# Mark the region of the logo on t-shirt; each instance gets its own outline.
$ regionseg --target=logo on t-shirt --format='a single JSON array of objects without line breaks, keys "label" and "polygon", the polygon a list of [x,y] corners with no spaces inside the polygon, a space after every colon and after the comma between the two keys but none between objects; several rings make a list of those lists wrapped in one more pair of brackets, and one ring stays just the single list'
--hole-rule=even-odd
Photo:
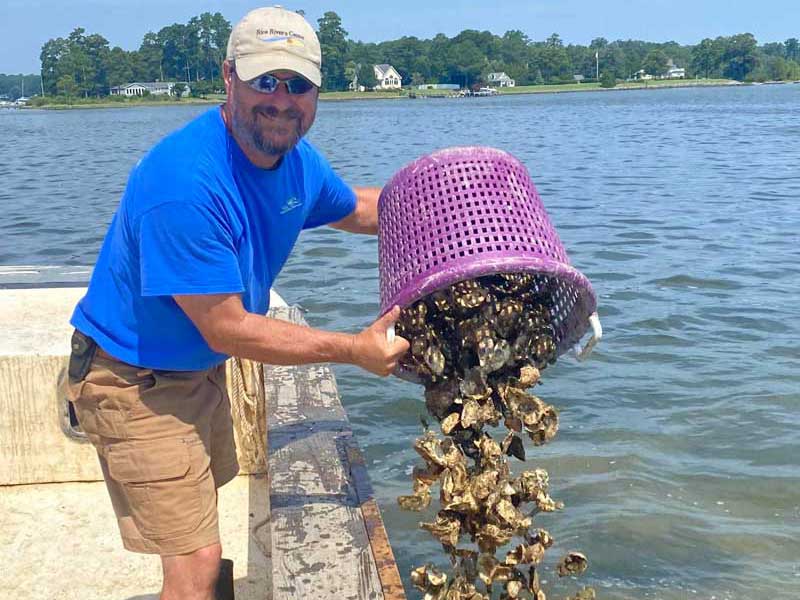
[{"label": "logo on t-shirt", "polygon": [[302,202],[295,197],[291,197],[291,198],[287,200],[283,207],[281,209],[280,213],[285,214],[291,211],[300,206],[301,206]]}]

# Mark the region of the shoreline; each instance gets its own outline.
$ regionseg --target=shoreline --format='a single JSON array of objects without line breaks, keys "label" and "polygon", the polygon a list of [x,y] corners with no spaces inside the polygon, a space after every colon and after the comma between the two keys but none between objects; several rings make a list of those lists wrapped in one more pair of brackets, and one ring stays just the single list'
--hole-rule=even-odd
[{"label": "shoreline", "polygon": [[[763,85],[787,85],[800,83],[793,81],[781,81],[758,83],[746,83],[733,80],[690,80],[682,82],[652,82],[640,83],[624,82],[612,88],[601,88],[598,83],[525,86],[503,89],[494,97],[533,94],[554,94],[600,92],[633,91],[687,88],[732,87]],[[198,98],[168,101],[105,102],[72,104],[47,104],[40,106],[30,106],[18,107],[24,110],[57,110],[121,108],[193,105],[212,105],[224,102],[224,95],[216,98]],[[458,99],[449,93],[442,93],[438,90],[413,90],[416,98],[410,98],[407,92],[402,94],[381,92],[323,92],[318,99],[322,102],[336,102],[362,100]]]},{"label": "shoreline", "polygon": [[18,107],[24,110],[62,110],[85,109],[133,108],[138,107],[168,107],[186,105],[211,105],[221,103],[224,99],[219,100],[214,99],[194,98],[196,99],[185,99],[178,101],[149,101],[121,102],[104,102],[90,103],[68,104],[47,104],[40,106],[28,106]]}]

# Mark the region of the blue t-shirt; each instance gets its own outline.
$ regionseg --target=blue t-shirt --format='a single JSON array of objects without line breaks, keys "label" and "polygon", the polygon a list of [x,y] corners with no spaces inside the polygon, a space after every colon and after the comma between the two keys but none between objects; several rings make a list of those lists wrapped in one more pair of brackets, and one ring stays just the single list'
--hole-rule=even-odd
[{"label": "blue t-shirt", "polygon": [[302,139],[274,170],[265,170],[252,164],[226,129],[219,108],[213,108],[162,140],[132,170],[123,196],[103,244],[86,294],[73,312],[72,325],[97,341],[104,350],[127,363],[148,368],[171,370],[202,370],[223,362],[227,356],[214,352],[171,296],[183,294],[239,293],[247,311],[262,314],[268,309],[270,287],[283,266],[301,230],[337,221],[355,209],[355,194],[333,171],[327,162],[310,143]]}]

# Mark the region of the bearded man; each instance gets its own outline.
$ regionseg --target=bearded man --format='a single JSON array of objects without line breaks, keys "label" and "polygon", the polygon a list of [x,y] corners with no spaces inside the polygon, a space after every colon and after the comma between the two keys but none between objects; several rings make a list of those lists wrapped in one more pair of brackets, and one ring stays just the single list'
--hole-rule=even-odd
[{"label": "bearded man", "polygon": [[385,330],[398,318],[398,307],[358,334],[326,332],[265,317],[270,288],[302,230],[327,224],[348,232],[376,234],[378,188],[349,188],[304,136],[315,120],[321,77],[321,50],[313,28],[297,13],[274,7],[252,10],[231,31],[224,68],[227,101],[161,140],[134,168],[101,249],[87,292],[70,320],[75,329],[69,368],[70,394],[80,424],[96,448],[125,546],[129,551],[159,554],[164,570],[161,600],[212,599],[221,559],[216,490],[238,473],[223,362],[232,355],[282,366],[326,361],[354,364],[383,377],[389,374],[409,344],[402,337],[388,341]]}]

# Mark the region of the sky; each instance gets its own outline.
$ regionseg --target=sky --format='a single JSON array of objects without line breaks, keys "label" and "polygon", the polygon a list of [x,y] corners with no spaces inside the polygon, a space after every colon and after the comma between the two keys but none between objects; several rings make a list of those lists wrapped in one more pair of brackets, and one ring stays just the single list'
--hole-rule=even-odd
[{"label": "sky", "polygon": [[[476,2],[457,0],[405,0],[401,2],[382,2],[378,0],[302,0],[283,5],[292,10],[303,9],[313,25],[324,12],[332,10],[338,14],[351,39],[373,42],[395,39],[405,35],[429,38],[441,32],[451,37],[464,29],[488,30],[499,35],[510,29],[519,29],[535,40],[542,40],[556,31],[566,43],[587,44],[594,38],[631,39],[659,42],[672,40],[682,44],[695,44],[704,38],[750,32],[762,43],[800,36],[800,0],[764,0],[758,1],[708,0],[495,0]],[[99,33],[109,40],[110,46],[119,46],[126,50],[137,50],[144,34],[175,22],[184,23],[203,12],[220,12],[232,23],[261,4],[239,0],[90,0],[77,2],[66,0],[0,0],[0,73],[38,73],[40,48],[48,39],[67,36],[75,27],[83,27],[89,33]]]}]

